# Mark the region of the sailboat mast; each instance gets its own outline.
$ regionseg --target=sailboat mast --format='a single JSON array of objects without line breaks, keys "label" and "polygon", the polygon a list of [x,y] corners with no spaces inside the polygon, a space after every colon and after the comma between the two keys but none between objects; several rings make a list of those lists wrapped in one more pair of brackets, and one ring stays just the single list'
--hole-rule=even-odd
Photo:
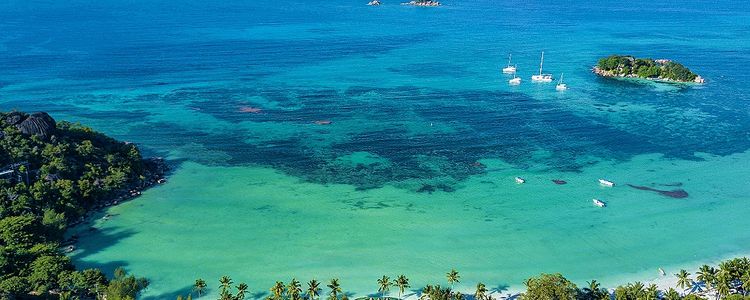
[{"label": "sailboat mast", "polygon": [[542,52],[541,55],[540,69],[539,74],[542,75],[542,69],[544,56],[544,52]]},{"label": "sailboat mast", "polygon": [[509,59],[508,66],[512,66],[511,65],[512,54],[509,54]]}]

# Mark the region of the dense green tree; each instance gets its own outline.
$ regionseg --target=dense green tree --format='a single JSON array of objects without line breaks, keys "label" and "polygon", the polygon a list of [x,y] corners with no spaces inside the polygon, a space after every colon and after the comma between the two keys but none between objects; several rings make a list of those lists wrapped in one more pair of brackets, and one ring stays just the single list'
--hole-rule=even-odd
[{"label": "dense green tree", "polygon": [[717,295],[717,299],[720,297],[724,297],[730,294],[732,287],[732,280],[731,276],[729,272],[724,270],[722,270],[717,273],[715,284],[715,287]]},{"label": "dense green tree", "polygon": [[682,298],[678,292],[674,289],[672,288],[670,288],[664,293],[663,298],[665,300],[679,300]]},{"label": "dense green tree", "polygon": [[609,300],[610,296],[607,290],[601,287],[601,285],[595,280],[591,280],[593,281],[588,282],[588,286],[584,287],[581,291],[579,298],[582,300]]},{"label": "dense green tree", "polygon": [[148,280],[144,278],[137,278],[131,275],[127,275],[124,269],[118,267],[115,271],[115,276],[109,283],[106,288],[106,300],[129,300],[136,299],[141,290],[145,289],[149,284]]},{"label": "dense green tree", "polygon": [[[0,113],[0,170],[12,172],[13,177],[0,179],[0,296],[15,297],[26,297],[29,292],[46,297],[49,290],[59,292],[61,298],[81,298],[104,297],[109,289],[114,293],[122,291],[119,287],[129,283],[121,280],[115,281],[111,287],[102,273],[90,271],[74,272],[71,262],[58,248],[63,243],[64,233],[69,224],[78,220],[102,202],[111,200],[128,188],[143,185],[147,177],[145,172],[156,172],[153,167],[147,167],[135,145],[119,142],[78,124],[49,121],[50,117],[43,114],[30,115],[18,112]],[[22,133],[15,125],[18,121],[27,118],[37,118],[35,122],[44,122],[44,126],[38,127],[40,133]],[[118,295],[113,294],[109,299],[118,299]]]},{"label": "dense green tree", "polygon": [[710,266],[706,265],[702,265],[696,273],[697,274],[696,279],[704,283],[708,289],[713,289],[715,284],[716,279],[717,271],[716,269]]},{"label": "dense green tree", "polygon": [[550,299],[563,300],[571,300],[576,299],[578,292],[576,285],[568,280],[560,274],[541,274],[540,276],[527,279],[525,283],[526,287],[526,291],[521,294],[521,300],[546,300]]}]

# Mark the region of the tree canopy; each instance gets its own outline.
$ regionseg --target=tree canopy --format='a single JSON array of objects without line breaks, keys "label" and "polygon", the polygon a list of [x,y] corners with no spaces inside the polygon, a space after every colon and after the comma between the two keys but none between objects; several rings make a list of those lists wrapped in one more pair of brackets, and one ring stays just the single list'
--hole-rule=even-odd
[{"label": "tree canopy", "polygon": [[597,68],[602,71],[608,72],[615,76],[626,76],[644,78],[666,79],[675,81],[688,82],[695,80],[699,76],[682,65],[676,62],[664,60],[656,60],[648,58],[636,58],[632,56],[613,55],[600,59],[597,64]]},{"label": "tree canopy", "polygon": [[143,280],[129,277],[116,278],[109,283],[99,270],[76,271],[69,258],[60,251],[66,228],[105,201],[109,201],[130,187],[143,185],[154,167],[142,158],[139,150],[135,145],[118,141],[84,126],[63,121],[58,123],[45,113],[28,114],[20,112],[0,113],[0,194],[0,298],[25,295],[31,292],[42,297],[52,291],[81,296],[94,294],[97,287],[108,292],[121,291],[120,298],[114,294],[107,299],[123,299],[146,286]]}]

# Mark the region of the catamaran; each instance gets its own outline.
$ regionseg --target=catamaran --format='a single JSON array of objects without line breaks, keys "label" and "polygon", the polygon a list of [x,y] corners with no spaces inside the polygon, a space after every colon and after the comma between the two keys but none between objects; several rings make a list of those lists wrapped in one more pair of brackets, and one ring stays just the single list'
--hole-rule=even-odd
[{"label": "catamaran", "polygon": [[567,89],[567,85],[564,83],[563,82],[563,77],[564,73],[562,73],[557,85],[556,86],[556,90],[559,91],[563,91]]},{"label": "catamaran", "polygon": [[502,70],[503,73],[508,74],[515,74],[516,70],[516,66],[511,64],[511,60],[512,56],[513,55],[509,54],[509,60],[508,65],[504,68]]},{"label": "catamaran", "polygon": [[614,182],[604,179],[598,179],[598,181],[601,185],[609,187],[613,187],[615,184]]},{"label": "catamaran", "polygon": [[544,52],[542,52],[541,57],[540,67],[538,75],[534,75],[533,74],[531,78],[533,82],[552,82],[552,78],[553,79],[551,74],[543,74],[543,66]]},{"label": "catamaran", "polygon": [[513,72],[513,78],[508,81],[510,85],[519,85],[521,82],[521,78],[516,76],[516,74],[517,73]]},{"label": "catamaran", "polygon": [[606,205],[603,201],[599,200],[594,198],[595,199],[592,199],[594,205],[595,205],[599,207],[605,207]]}]

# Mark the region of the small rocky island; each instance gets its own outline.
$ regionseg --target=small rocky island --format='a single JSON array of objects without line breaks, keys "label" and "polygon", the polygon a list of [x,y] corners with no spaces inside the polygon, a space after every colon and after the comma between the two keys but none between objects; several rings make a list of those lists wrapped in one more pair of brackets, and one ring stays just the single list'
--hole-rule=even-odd
[{"label": "small rocky island", "polygon": [[593,72],[600,76],[607,77],[637,78],[672,83],[704,83],[704,79],[679,63],[665,59],[638,58],[631,56],[612,55],[598,61],[597,65],[593,68]]},{"label": "small rocky island", "polygon": [[402,3],[402,5],[420,6],[425,7],[432,7],[441,6],[440,2],[436,1],[428,0],[414,0],[406,3]]}]

